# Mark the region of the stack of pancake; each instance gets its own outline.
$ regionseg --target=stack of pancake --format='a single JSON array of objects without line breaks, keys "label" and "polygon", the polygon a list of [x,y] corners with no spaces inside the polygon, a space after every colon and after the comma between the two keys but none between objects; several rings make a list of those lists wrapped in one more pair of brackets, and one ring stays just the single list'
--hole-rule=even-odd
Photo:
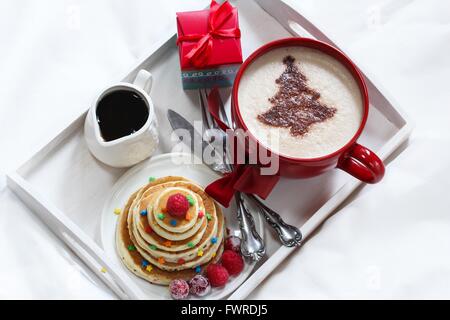
[{"label": "stack of pancake", "polygon": [[[150,282],[157,284],[168,284],[174,279],[183,279],[187,280],[203,270],[210,263],[218,262],[223,251],[224,227],[224,218],[219,206],[205,192],[200,186],[185,178],[172,176],[158,179],[141,188],[130,197],[123,210],[118,222],[116,236],[116,243],[118,252],[125,266],[138,276]],[[176,194],[182,194],[189,200],[190,205],[185,217],[174,217],[169,214],[166,207],[168,198]]]}]

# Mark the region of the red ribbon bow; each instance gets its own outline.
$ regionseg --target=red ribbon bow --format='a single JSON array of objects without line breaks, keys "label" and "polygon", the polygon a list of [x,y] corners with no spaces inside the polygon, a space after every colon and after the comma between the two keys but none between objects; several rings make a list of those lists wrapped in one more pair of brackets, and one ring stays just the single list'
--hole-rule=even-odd
[{"label": "red ribbon bow", "polygon": [[208,21],[208,32],[205,34],[192,34],[179,36],[177,40],[177,46],[180,42],[189,41],[197,41],[196,45],[190,52],[186,54],[186,58],[196,67],[202,67],[207,65],[209,57],[211,54],[214,38],[240,38],[241,35],[240,28],[222,29],[223,25],[233,16],[233,6],[227,1],[220,5],[214,0],[212,0],[210,8],[210,13]]},{"label": "red ribbon bow", "polygon": [[[205,191],[212,197],[221,204],[226,207],[229,207],[230,202],[236,191],[257,195],[265,200],[279,180],[279,176],[275,175],[261,175],[261,168],[257,165],[238,164],[240,165],[235,165],[234,171],[208,185]],[[214,88],[208,96],[208,105],[209,111],[223,131],[230,129],[220,120],[219,113],[219,92],[217,88]]]},{"label": "red ribbon bow", "polygon": [[229,207],[231,200],[237,190],[244,193],[259,195],[262,199],[266,199],[279,180],[279,176],[264,176],[260,174],[260,168],[256,166],[246,165],[237,165],[233,172],[214,182],[207,186],[205,191],[218,202],[225,207]]}]

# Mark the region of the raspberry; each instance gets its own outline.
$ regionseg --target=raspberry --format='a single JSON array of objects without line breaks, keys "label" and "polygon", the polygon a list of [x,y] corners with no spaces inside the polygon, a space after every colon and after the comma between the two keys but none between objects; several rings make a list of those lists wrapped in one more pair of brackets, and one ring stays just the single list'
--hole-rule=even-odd
[{"label": "raspberry", "polygon": [[189,294],[189,287],[188,283],[184,280],[180,280],[176,279],[171,282],[169,286],[170,293],[173,299],[177,300],[181,300],[187,298]]},{"label": "raspberry", "polygon": [[180,217],[180,218],[184,217],[189,209],[189,203],[186,197],[182,194],[178,193],[173,195],[169,197],[166,208],[169,214],[174,217]]},{"label": "raspberry", "polygon": [[225,244],[225,249],[235,251],[236,253],[240,253],[241,239],[238,237],[234,236],[230,236],[226,239]]},{"label": "raspberry", "polygon": [[197,275],[189,281],[190,291],[190,293],[197,296],[202,297],[206,295],[211,291],[211,287],[209,282],[207,278],[201,275]]},{"label": "raspberry", "polygon": [[206,274],[208,279],[211,284],[211,286],[216,287],[220,287],[224,286],[227,282],[229,278],[229,274],[227,270],[221,265],[217,264],[211,264],[207,267]]},{"label": "raspberry", "polygon": [[222,264],[226,269],[230,275],[235,275],[240,274],[244,267],[244,262],[242,256],[237,253],[234,251],[230,250],[226,250],[223,252],[222,259]]}]

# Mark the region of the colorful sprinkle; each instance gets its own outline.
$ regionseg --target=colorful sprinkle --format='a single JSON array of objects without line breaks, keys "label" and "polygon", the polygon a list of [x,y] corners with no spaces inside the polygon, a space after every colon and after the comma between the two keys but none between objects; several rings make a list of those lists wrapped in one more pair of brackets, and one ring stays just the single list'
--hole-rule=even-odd
[{"label": "colorful sprinkle", "polygon": [[146,260],[142,260],[141,265],[144,269],[145,268],[149,265],[149,262]]},{"label": "colorful sprinkle", "polygon": [[177,220],[173,219],[170,221],[171,226],[175,227],[176,225],[177,227]]},{"label": "colorful sprinkle", "polygon": [[115,210],[114,208],[114,214],[119,215],[121,214],[122,210],[120,208],[116,208]]},{"label": "colorful sprinkle", "polygon": [[137,248],[133,245],[129,245],[128,248],[129,251],[135,251],[136,249]]},{"label": "colorful sprinkle", "polygon": [[157,250],[157,247],[154,245],[149,245],[149,248],[152,250]]},{"label": "colorful sprinkle", "polygon": [[163,220],[165,219],[165,214],[161,213],[159,214],[158,215],[158,219]]},{"label": "colorful sprinkle", "polygon": [[197,257],[202,257],[204,253],[202,250],[199,250],[197,254],[199,256]]},{"label": "colorful sprinkle", "polygon": [[194,243],[190,242],[186,245],[190,248],[194,247]]},{"label": "colorful sprinkle", "polygon": [[146,268],[147,273],[148,272],[151,272],[153,269],[154,268],[150,265],[149,264]]},{"label": "colorful sprinkle", "polygon": [[179,264],[181,265],[185,263],[185,260],[182,258],[181,257],[178,261],[178,265]]},{"label": "colorful sprinkle", "polygon": [[165,264],[165,259],[163,257],[159,257],[161,258],[158,258],[158,263],[163,264]]},{"label": "colorful sprinkle", "polygon": [[195,272],[198,273],[202,272],[201,271],[201,267],[199,266],[198,266],[195,268]]},{"label": "colorful sprinkle", "polygon": [[172,241],[166,241],[163,243],[165,245],[163,246],[170,247],[172,246]]},{"label": "colorful sprinkle", "polygon": [[198,217],[201,218],[205,217],[204,216],[204,212],[203,211],[199,211],[198,213]]},{"label": "colorful sprinkle", "polygon": [[216,257],[216,253],[215,252],[212,254],[212,258],[215,258]]},{"label": "colorful sprinkle", "polygon": [[209,222],[212,218],[211,214],[207,213],[206,214],[207,219]]},{"label": "colorful sprinkle", "polygon": [[166,207],[165,207],[161,209],[161,212],[164,213],[168,213],[168,211]]},{"label": "colorful sprinkle", "polygon": [[187,195],[186,198],[188,200],[189,204],[191,207],[195,205],[195,200],[191,195]]},{"label": "colorful sprinkle", "polygon": [[214,236],[211,240],[212,245],[213,244],[216,244],[218,239],[215,237]]},{"label": "colorful sprinkle", "polygon": [[107,273],[107,270],[104,266],[100,271],[103,273]]},{"label": "colorful sprinkle", "polygon": [[146,209],[144,211],[143,209],[140,213],[141,216],[147,216],[148,212]]},{"label": "colorful sprinkle", "polygon": [[150,182],[150,183],[155,181],[157,179],[154,177],[149,177],[148,181]]},{"label": "colorful sprinkle", "polygon": [[186,214],[185,218],[188,222],[189,221],[193,219],[193,216],[191,210],[189,210]]},{"label": "colorful sprinkle", "polygon": [[151,227],[150,226],[146,226],[145,228],[145,232],[148,234],[151,234],[153,231]]}]

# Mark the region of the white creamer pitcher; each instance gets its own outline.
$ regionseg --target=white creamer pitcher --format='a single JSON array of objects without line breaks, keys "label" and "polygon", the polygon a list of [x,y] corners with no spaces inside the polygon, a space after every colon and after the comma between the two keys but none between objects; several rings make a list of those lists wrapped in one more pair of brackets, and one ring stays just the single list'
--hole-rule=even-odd
[{"label": "white creamer pitcher", "polygon": [[[112,167],[129,167],[138,163],[151,156],[157,147],[159,142],[157,128],[157,121],[155,115],[153,103],[149,95],[152,87],[152,74],[145,70],[140,70],[133,84],[122,82],[107,88],[100,94],[93,105],[90,109],[86,118],[84,131],[86,142],[91,153],[100,161]],[[107,141],[103,138],[98,120],[97,107],[104,97],[116,91],[130,91],[139,95],[145,103],[148,109],[148,117],[144,125],[138,130],[130,134],[111,141]],[[133,106],[123,105],[122,108],[129,108]]]}]

